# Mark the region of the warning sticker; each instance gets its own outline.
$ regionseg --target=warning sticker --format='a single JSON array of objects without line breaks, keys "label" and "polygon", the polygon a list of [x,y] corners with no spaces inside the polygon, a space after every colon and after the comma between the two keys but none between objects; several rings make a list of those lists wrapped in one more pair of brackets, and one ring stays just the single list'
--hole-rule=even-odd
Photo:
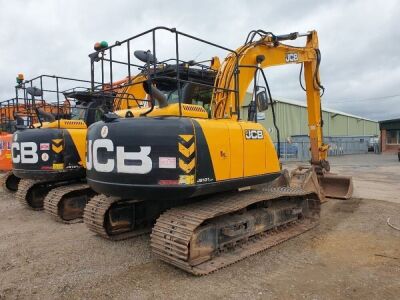
[{"label": "warning sticker", "polygon": [[194,175],[180,175],[179,178],[179,184],[184,184],[188,185],[190,184],[194,184]]},{"label": "warning sticker", "polygon": [[41,157],[44,162],[45,160],[45,162],[49,160],[49,155],[46,153],[42,153]]},{"label": "warning sticker", "polygon": [[49,150],[50,150],[50,144],[48,143],[40,143],[40,150],[44,151]]},{"label": "warning sticker", "polygon": [[64,169],[64,164],[62,163],[53,163],[53,169],[56,170],[60,170]]},{"label": "warning sticker", "polygon": [[159,168],[170,169],[175,169],[176,167],[176,157],[159,157]]}]

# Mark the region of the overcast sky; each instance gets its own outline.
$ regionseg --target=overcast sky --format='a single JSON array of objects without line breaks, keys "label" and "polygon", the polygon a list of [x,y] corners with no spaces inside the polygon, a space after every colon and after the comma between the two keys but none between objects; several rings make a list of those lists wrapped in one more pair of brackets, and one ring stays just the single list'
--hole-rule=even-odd
[{"label": "overcast sky", "polygon": [[[399,28],[400,2],[395,0],[381,1],[269,1],[213,1],[205,0],[189,1],[115,0],[111,1],[55,0],[0,0],[0,94],[1,100],[13,97],[16,74],[23,72],[28,79],[41,74],[53,74],[90,79],[89,53],[93,51],[93,43],[104,39],[111,44],[118,40],[122,40],[155,26],[175,27],[179,30],[235,49],[243,43],[248,32],[253,29],[261,29],[279,34],[283,34],[295,31],[303,32],[314,29],[318,31],[322,60],[320,73],[322,83],[327,88],[323,100],[323,106],[377,120],[400,118],[400,32]],[[266,70],[273,96],[304,101],[304,94],[298,83],[298,65]],[[213,52],[191,45],[185,48],[186,57],[203,58]]]}]

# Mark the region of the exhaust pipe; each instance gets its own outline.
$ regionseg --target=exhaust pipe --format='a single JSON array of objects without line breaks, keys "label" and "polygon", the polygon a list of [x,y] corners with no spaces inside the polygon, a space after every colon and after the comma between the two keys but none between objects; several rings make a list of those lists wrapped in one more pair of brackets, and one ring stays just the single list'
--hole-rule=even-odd
[{"label": "exhaust pipe", "polygon": [[40,117],[43,117],[44,121],[48,122],[52,122],[55,121],[56,118],[55,117],[52,113],[44,111],[43,109],[39,108],[38,107],[37,111]]},{"label": "exhaust pipe", "polygon": [[163,108],[168,106],[168,104],[167,97],[159,90],[154,86],[149,86],[148,82],[146,81],[147,82],[143,82],[143,87],[146,93],[150,95],[155,99],[156,99],[158,103],[160,108]]}]

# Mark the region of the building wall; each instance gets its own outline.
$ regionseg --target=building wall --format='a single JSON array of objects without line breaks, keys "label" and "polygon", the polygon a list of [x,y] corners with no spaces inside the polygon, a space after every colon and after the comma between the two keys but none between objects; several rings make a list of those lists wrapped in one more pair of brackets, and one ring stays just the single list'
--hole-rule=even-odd
[{"label": "building wall", "polygon": [[[373,121],[347,116],[325,111],[323,111],[323,117],[324,123],[323,132],[324,136],[330,136],[334,137],[343,136],[378,136],[380,132],[378,123]],[[307,109],[304,107],[283,102],[276,102],[274,105],[278,127],[280,132],[281,140],[284,140],[293,135],[308,135],[308,128]],[[276,131],[273,125],[272,110],[270,106],[265,113],[265,120],[259,120],[270,133],[274,141],[277,141]],[[247,110],[246,108],[242,110],[242,118],[247,119]],[[250,98],[248,95],[247,100],[247,105]]]},{"label": "building wall", "polygon": [[[381,129],[381,148],[383,153],[396,153],[400,151],[400,144],[387,144],[387,130],[385,129]],[[400,128],[399,129],[400,131]]]}]

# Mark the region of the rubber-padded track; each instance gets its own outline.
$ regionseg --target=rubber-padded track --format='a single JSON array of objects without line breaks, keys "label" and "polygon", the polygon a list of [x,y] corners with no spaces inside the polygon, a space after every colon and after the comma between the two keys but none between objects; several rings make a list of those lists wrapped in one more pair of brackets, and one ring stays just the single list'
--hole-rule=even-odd
[{"label": "rubber-padded track", "polygon": [[256,190],[234,194],[229,196],[219,197],[213,197],[205,201],[171,209],[162,214],[158,219],[152,231],[151,238],[151,248],[155,256],[166,262],[195,275],[205,275],[227,266],[243,259],[279,244],[304,232],[318,225],[319,207],[318,205],[318,213],[316,218],[299,220],[289,225],[284,225],[277,228],[250,238],[246,242],[240,243],[240,247],[235,247],[232,251],[224,252],[205,262],[195,266],[190,265],[188,260],[189,256],[189,244],[194,231],[205,221],[219,216],[235,212],[255,203],[270,200],[287,197],[298,197],[305,198],[314,194],[298,188],[281,187],[277,188],[264,188]]}]

